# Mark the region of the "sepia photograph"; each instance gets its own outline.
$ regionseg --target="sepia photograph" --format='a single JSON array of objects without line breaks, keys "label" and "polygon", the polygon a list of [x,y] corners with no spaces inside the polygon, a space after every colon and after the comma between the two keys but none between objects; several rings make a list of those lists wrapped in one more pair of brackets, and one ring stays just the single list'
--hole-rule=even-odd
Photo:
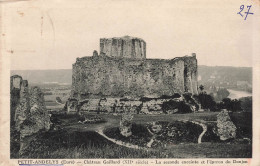
[{"label": "sepia photograph", "polygon": [[[8,97],[1,91],[1,96],[10,101],[9,106],[0,113],[8,116],[8,125],[4,133],[10,135],[7,141],[10,154],[5,154],[12,159],[88,159],[83,164],[105,164],[91,159],[207,159],[208,164],[216,164],[212,159],[238,158],[253,159],[253,150],[255,146],[253,128],[253,115],[257,115],[253,109],[253,101],[259,101],[254,96],[258,85],[253,83],[255,75],[254,70],[259,61],[253,58],[259,44],[259,1],[216,0],[178,1],[163,0],[139,1],[103,0],[97,1],[91,0],[37,1],[1,1],[1,52],[7,60],[1,60],[9,66],[6,73],[9,85],[5,85]],[[111,160],[110,164],[118,164],[115,160]],[[250,165],[249,160],[243,164]],[[240,161],[233,160],[237,165]]]}]

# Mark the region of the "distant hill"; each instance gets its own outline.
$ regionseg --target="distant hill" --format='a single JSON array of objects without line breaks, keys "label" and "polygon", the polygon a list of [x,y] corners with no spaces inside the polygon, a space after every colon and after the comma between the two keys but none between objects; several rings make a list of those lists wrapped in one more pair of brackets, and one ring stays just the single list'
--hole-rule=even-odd
[{"label": "distant hill", "polygon": [[62,83],[71,84],[72,82],[72,70],[70,69],[60,69],[56,70],[13,70],[11,71],[11,75],[15,75],[15,74],[19,75],[23,77],[23,79],[27,80],[31,83]]},{"label": "distant hill", "polygon": [[[248,84],[252,84],[252,68],[250,67],[236,67],[216,66],[198,66],[199,83],[204,84],[211,84],[213,83],[217,85],[222,83],[233,84],[238,82],[240,83],[247,82]],[[15,75],[16,74],[20,75],[25,79],[32,83],[64,83],[71,84],[72,82],[72,70],[70,69],[61,69],[57,70],[13,70],[11,71],[11,75]]]},{"label": "distant hill", "polygon": [[201,77],[201,81],[206,81],[210,79],[215,77],[222,81],[230,81],[228,80],[237,81],[247,81],[251,83],[252,81],[252,68],[250,67],[239,67],[221,66],[199,66],[198,68],[198,72]]},{"label": "distant hill", "polygon": [[250,67],[239,67],[219,66],[199,66],[198,69],[198,73],[199,77],[198,79],[200,84],[204,85],[206,89],[210,87],[211,86],[229,88],[233,89],[249,91],[249,93],[252,89],[252,68]]}]

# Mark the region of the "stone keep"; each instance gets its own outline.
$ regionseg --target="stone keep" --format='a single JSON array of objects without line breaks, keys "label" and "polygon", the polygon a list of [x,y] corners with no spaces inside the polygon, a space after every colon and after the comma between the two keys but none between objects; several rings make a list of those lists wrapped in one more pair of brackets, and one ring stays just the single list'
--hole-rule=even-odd
[{"label": "stone keep", "polygon": [[196,53],[191,56],[178,57],[173,59],[146,59],[146,43],[141,39],[126,36],[128,37],[107,39],[100,39],[100,54],[99,56],[95,50],[92,56],[77,58],[77,61],[73,65],[72,88],[73,96],[79,100],[82,100],[91,98],[114,97],[130,97],[134,98],[143,97],[159,97],[163,95],[173,95],[174,93],[178,93],[182,94],[186,92],[197,94],[197,64]]},{"label": "stone keep", "polygon": [[128,36],[125,36],[121,38],[101,38],[100,41],[100,53],[104,53],[106,56],[113,57],[133,58],[140,59],[145,59],[146,57],[146,45],[145,41],[139,38],[136,38]]}]

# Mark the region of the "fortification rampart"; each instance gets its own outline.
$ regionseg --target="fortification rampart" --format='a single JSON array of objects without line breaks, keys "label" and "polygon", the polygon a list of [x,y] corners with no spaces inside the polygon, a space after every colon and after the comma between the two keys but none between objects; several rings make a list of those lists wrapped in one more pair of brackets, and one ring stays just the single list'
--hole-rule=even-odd
[{"label": "fortification rampart", "polygon": [[174,93],[178,93],[182,94],[186,92],[197,94],[197,62],[196,55],[181,57],[168,60],[169,59],[144,59],[128,58],[112,57],[104,54],[98,55],[95,50],[93,56],[89,57],[77,58],[76,64],[73,64],[73,71],[72,88],[73,96],[80,100],[91,98],[112,97],[127,97],[131,98],[146,97],[159,97],[163,95],[173,95]]}]

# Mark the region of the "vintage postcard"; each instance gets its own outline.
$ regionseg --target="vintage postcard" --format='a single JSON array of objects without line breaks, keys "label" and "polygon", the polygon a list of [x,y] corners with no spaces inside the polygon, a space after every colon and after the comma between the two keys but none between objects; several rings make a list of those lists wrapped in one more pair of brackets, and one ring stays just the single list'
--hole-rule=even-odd
[{"label": "vintage postcard", "polygon": [[186,0],[182,1],[172,0],[46,0],[0,0],[1,10],[0,26],[1,30],[0,83],[0,141],[0,165],[28,166],[107,165],[182,165],[212,165],[216,166],[243,165],[260,166],[259,112],[260,30],[260,1],[255,0]]}]

